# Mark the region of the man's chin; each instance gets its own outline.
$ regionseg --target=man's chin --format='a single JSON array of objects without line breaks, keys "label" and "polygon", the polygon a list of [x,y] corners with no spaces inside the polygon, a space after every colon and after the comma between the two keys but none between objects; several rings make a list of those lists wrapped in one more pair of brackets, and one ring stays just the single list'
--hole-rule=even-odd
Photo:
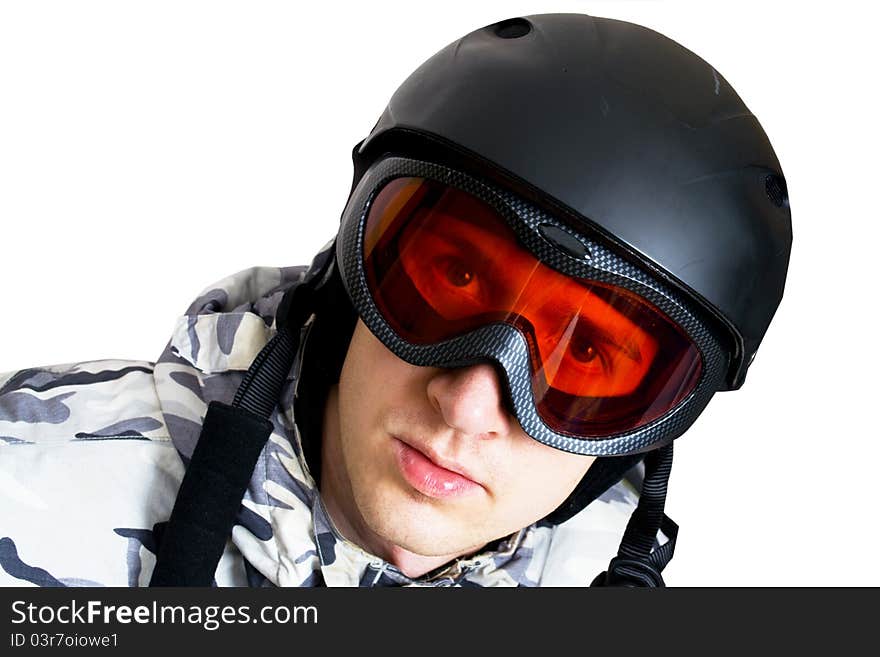
[{"label": "man's chin", "polygon": [[362,508],[362,516],[372,531],[394,550],[400,550],[423,557],[447,557],[451,559],[474,550],[487,542],[475,537],[466,520],[447,517],[443,511],[429,505],[424,505],[409,499]]}]

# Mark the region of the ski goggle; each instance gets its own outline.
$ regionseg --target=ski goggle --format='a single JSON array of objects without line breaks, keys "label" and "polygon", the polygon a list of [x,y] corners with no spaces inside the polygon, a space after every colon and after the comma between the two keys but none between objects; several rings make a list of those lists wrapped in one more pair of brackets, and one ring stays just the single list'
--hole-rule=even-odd
[{"label": "ski goggle", "polygon": [[[398,356],[417,365],[456,367],[489,360],[503,373],[512,409],[525,431],[540,441],[572,452],[604,454],[635,452],[683,433],[708,400],[707,380],[720,381],[720,350],[707,329],[672,293],[602,246],[509,194],[439,166],[390,157],[364,177],[344,220],[342,254],[344,279],[357,308],[368,327]],[[691,404],[699,387],[704,398]]]}]

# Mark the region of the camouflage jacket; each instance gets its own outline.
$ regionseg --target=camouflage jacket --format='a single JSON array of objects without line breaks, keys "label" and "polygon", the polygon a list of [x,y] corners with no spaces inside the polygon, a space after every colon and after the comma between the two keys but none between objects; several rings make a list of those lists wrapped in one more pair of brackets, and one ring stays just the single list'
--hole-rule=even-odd
[{"label": "camouflage jacket", "polygon": [[[306,267],[257,267],[233,275],[205,289],[177,321],[170,340],[156,362],[104,360],[40,367],[0,375],[0,584],[10,586],[147,586],[155,561],[157,535],[168,518],[187,463],[197,441],[209,401],[230,401],[253,359],[275,332],[275,311],[285,291],[304,277]],[[458,559],[423,577],[411,579],[392,566],[342,537],[329,519],[302,453],[292,405],[298,356],[271,417],[274,429],[255,469],[235,526],[214,578],[219,586],[299,586],[468,585],[486,586],[587,585],[616,552],[623,530],[638,496],[628,483],[622,481],[568,522],[555,527],[540,523],[523,529],[481,553]]]}]

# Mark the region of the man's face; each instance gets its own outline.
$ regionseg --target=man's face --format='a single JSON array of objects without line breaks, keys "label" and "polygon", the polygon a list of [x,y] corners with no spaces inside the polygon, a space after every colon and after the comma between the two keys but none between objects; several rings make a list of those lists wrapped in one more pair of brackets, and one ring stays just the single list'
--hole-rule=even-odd
[{"label": "man's face", "polygon": [[343,470],[349,481],[355,509],[369,529],[385,541],[417,554],[432,556],[466,553],[529,525],[555,509],[577,485],[595,457],[570,454],[542,444],[527,436],[505,407],[497,374],[490,365],[482,364],[454,370],[412,366],[394,355],[358,320],[340,378],[338,390],[338,438]]}]

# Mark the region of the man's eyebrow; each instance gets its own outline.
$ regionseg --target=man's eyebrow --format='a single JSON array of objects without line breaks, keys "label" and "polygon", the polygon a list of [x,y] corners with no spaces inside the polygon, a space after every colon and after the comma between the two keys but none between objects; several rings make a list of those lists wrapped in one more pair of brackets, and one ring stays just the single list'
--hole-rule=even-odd
[{"label": "man's eyebrow", "polygon": [[[498,262],[500,254],[507,258],[521,258],[541,262],[524,247],[517,242],[513,243],[506,239],[501,238],[489,228],[455,214],[443,213],[443,220],[429,222],[429,232],[440,238],[462,245],[487,256],[487,259]],[[512,261],[504,260],[501,264],[510,265]],[[484,243],[489,244],[496,248],[487,248]],[[500,247],[504,247],[503,253],[499,254]]]}]

